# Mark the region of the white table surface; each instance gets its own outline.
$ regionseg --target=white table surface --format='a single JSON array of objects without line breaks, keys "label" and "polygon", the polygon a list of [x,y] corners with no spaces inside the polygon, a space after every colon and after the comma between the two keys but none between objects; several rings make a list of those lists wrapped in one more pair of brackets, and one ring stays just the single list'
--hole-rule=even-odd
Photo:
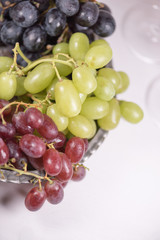
[{"label": "white table surface", "polygon": [[[145,94],[151,80],[155,78],[160,72],[159,66],[146,63],[142,61],[132,54],[125,41],[122,34],[122,20],[124,15],[127,10],[135,1],[129,0],[105,0],[111,8],[114,16],[117,22],[117,29],[115,34],[108,39],[113,49],[113,56],[115,69],[126,71],[130,77],[130,86],[128,90],[119,97],[120,98],[138,103],[144,109],[144,119],[139,125],[132,125],[122,120],[117,129],[113,130],[100,148],[88,161],[87,165],[90,169],[84,181],[77,183],[71,183],[66,187],[64,200],[61,204],[54,206],[46,202],[40,211],[32,213],[25,209],[23,195],[27,187],[26,185],[22,186],[0,183],[0,240],[47,240],[51,239],[62,240],[132,240],[160,240],[160,152],[159,148],[160,138],[160,129],[153,122],[148,114],[145,102]],[[12,194],[12,199],[7,199],[8,194]],[[1,202],[6,202],[5,206]]]}]

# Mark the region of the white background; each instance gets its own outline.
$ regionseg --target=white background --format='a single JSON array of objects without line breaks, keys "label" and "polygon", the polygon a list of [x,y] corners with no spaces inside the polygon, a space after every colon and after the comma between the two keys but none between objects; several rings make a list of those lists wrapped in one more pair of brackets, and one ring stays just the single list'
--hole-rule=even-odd
[{"label": "white background", "polygon": [[[54,206],[46,202],[40,211],[33,213],[25,209],[23,193],[27,187],[26,185],[22,186],[0,183],[0,240],[40,240],[44,239],[69,240],[133,240],[160,240],[160,152],[159,148],[160,144],[160,129],[153,123],[148,114],[145,102],[145,94],[151,80],[160,74],[159,66],[144,63],[131,53],[122,35],[122,19],[127,10],[135,1],[129,0],[106,0],[105,2],[110,6],[117,23],[117,29],[115,34],[108,39],[113,49],[114,66],[116,70],[122,70],[127,72],[130,77],[131,84],[128,90],[118,98],[136,102],[143,108],[145,116],[143,122],[137,125],[132,125],[122,120],[117,129],[109,133],[108,137],[100,148],[88,161],[87,165],[90,169],[84,181],[77,183],[71,183],[66,187],[64,200],[61,204]],[[8,194],[11,194],[12,198],[7,200]],[[1,202],[6,202],[5,206]]]}]

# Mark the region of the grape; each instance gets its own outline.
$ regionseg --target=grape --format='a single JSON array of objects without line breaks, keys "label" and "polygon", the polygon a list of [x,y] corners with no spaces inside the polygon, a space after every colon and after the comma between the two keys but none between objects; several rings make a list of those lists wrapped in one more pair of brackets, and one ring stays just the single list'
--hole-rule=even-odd
[{"label": "grape", "polygon": [[80,25],[84,26],[89,27],[93,26],[97,21],[99,14],[99,9],[96,4],[95,4],[91,2],[87,2],[83,4],[82,3],[80,9],[77,15],[76,16],[76,22]]},{"label": "grape", "polygon": [[98,76],[100,76],[105,78],[109,81],[112,82],[113,85],[116,91],[116,94],[119,87],[121,79],[120,78],[119,74],[114,70],[110,68],[103,68],[98,71]]},{"label": "grape", "polygon": [[42,157],[40,158],[34,158],[28,157],[28,159],[31,165],[37,170],[40,170],[38,171],[44,170],[43,162],[43,158]]},{"label": "grape", "polygon": [[45,185],[45,191],[47,195],[47,199],[49,203],[50,202],[52,204],[57,204],[61,202],[63,200],[64,194],[63,188],[61,184],[57,181],[53,181],[53,183],[51,183],[47,182]]},{"label": "grape", "polygon": [[79,96],[82,104],[83,104],[87,97],[87,94],[81,93],[79,93]]},{"label": "grape", "polygon": [[121,115],[120,110],[119,102],[114,97],[109,103],[109,111],[108,115],[107,115],[101,119],[98,120],[98,124],[102,129],[107,130],[111,130],[115,128],[118,124],[120,120]]},{"label": "grape", "polygon": [[25,116],[27,125],[28,125],[33,128],[37,129],[41,127],[42,127],[42,126],[44,122],[44,117],[43,115],[38,109],[34,108],[28,108],[25,112]]},{"label": "grape", "polygon": [[69,52],[71,56],[72,57],[76,60],[84,60],[86,54],[89,49],[89,40],[87,36],[83,33],[73,33],[69,41]]},{"label": "grape", "polygon": [[136,104],[132,102],[122,101],[120,103],[120,107],[121,113],[125,120],[126,120],[131,123],[135,123],[134,124],[138,123],[142,120],[144,115],[142,109]]},{"label": "grape", "polygon": [[91,132],[89,137],[87,138],[89,139],[93,138],[97,131],[97,126],[94,120],[90,119],[88,119],[92,127],[92,132]]},{"label": "grape", "polygon": [[21,76],[16,76],[17,84],[16,93],[15,91],[15,96],[21,96],[25,94],[27,92],[24,87],[24,83],[25,77]]},{"label": "grape", "polygon": [[31,157],[35,158],[39,158],[43,156],[46,150],[46,146],[42,140],[38,137],[34,135],[30,134],[27,134],[21,137],[20,142],[19,142],[21,150],[28,156]]},{"label": "grape", "polygon": [[47,143],[53,143],[55,148],[55,149],[59,149],[63,147],[66,141],[66,138],[63,132],[58,132],[58,133],[57,137],[51,140],[47,140]]},{"label": "grape", "polygon": [[95,35],[92,29],[88,28],[90,29],[86,30],[80,31],[85,34],[86,34],[89,40],[89,43],[93,42],[95,39]]},{"label": "grape", "polygon": [[13,63],[13,59],[9,57],[1,56],[0,57],[0,73],[8,71]]},{"label": "grape", "polygon": [[62,168],[62,164],[61,157],[58,151],[54,149],[48,149],[43,156],[43,162],[44,168],[47,174],[49,174],[51,176],[55,176],[59,174]]},{"label": "grape", "polygon": [[115,21],[112,15],[108,12],[104,10],[100,10],[99,12],[99,16],[97,21],[94,26],[92,26],[93,31],[99,36],[102,37],[107,37],[109,36],[115,31],[116,25]]},{"label": "grape", "polygon": [[89,50],[86,54],[85,57],[85,61],[89,66],[90,67],[96,69],[104,67],[104,66],[109,63],[112,58],[112,51],[109,45],[108,46],[106,45],[98,45],[100,46],[95,46],[90,49]]},{"label": "grape", "polygon": [[42,50],[46,43],[47,35],[43,28],[39,25],[36,25],[26,29],[23,35],[23,44],[28,51],[35,52]]},{"label": "grape", "polygon": [[95,77],[89,68],[85,66],[81,65],[73,70],[72,77],[73,82],[78,91],[82,93],[89,94],[95,90],[97,86],[97,82]]},{"label": "grape", "polygon": [[103,100],[110,101],[115,95],[115,91],[113,83],[111,81],[104,77],[98,76],[97,79],[97,87],[95,91],[94,92],[95,96]]},{"label": "grape", "polygon": [[116,72],[119,74],[120,78],[120,82],[116,91],[116,93],[122,93],[123,92],[128,88],[129,84],[129,78],[127,74],[123,72]]},{"label": "grape", "polygon": [[100,5],[98,5],[99,9],[102,10],[109,12],[111,14],[112,14],[111,9],[108,7],[109,6],[103,3],[100,3]]},{"label": "grape", "polygon": [[50,3],[49,0],[44,0],[46,1],[42,0],[31,0],[36,7],[40,12],[42,12],[46,11],[49,7]]},{"label": "grape", "polygon": [[15,136],[16,132],[16,130],[13,124],[11,123],[6,123],[5,125],[1,123],[0,124],[0,137],[7,139],[12,138]]},{"label": "grape", "polygon": [[0,99],[9,100],[13,98],[15,94],[17,86],[17,83],[16,78],[14,74],[10,74],[6,72],[4,72],[0,74]]},{"label": "grape", "polygon": [[71,162],[75,164],[79,162],[82,158],[85,152],[85,145],[83,139],[82,139],[78,137],[74,137],[70,139],[69,139],[66,145],[65,149],[65,153],[71,161]]},{"label": "grape", "polygon": [[40,209],[44,203],[46,199],[46,193],[44,189],[42,187],[41,191],[38,187],[35,187],[30,190],[30,191],[27,195],[25,199],[25,205],[28,210],[32,211],[36,211]]},{"label": "grape", "polygon": [[61,131],[65,130],[68,126],[68,118],[62,115],[57,108],[56,104],[54,104],[50,106],[47,109],[47,114],[55,123],[59,131]]},{"label": "grape", "polygon": [[79,0],[56,0],[56,5],[59,10],[68,16],[72,16],[76,14],[78,12],[79,8]]},{"label": "grape", "polygon": [[44,121],[42,127],[38,129],[38,131],[41,135],[42,136],[47,139],[53,139],[57,137],[58,135],[58,131],[57,127],[51,118],[45,114],[44,115]]},{"label": "grape", "polygon": [[62,82],[58,82],[55,87],[55,96],[56,104],[58,109],[64,116],[68,117],[72,117],[78,115],[81,110],[81,103],[80,98],[76,89],[72,81],[68,80],[63,80]]},{"label": "grape", "polygon": [[7,146],[3,140],[4,139],[0,138],[0,165],[4,165],[9,159],[9,151]]},{"label": "grape", "polygon": [[75,32],[79,32],[88,31],[89,29],[90,28],[82,26],[76,23],[78,22],[75,22],[75,18],[73,17],[69,18],[68,19],[68,23],[71,30],[75,33]]},{"label": "grape", "polygon": [[38,11],[34,5],[33,5],[28,1],[23,1],[16,4],[16,5],[11,8],[10,9],[9,13],[11,18],[15,24],[21,27],[27,28],[33,25],[33,24],[37,22],[38,18]]},{"label": "grape", "polygon": [[51,82],[55,75],[55,71],[53,67],[50,63],[41,63],[30,72],[29,73],[26,78],[24,82],[24,86],[27,91],[33,94],[38,93],[42,91],[46,88],[48,87],[48,86]]},{"label": "grape", "polygon": [[70,180],[73,174],[73,170],[71,161],[70,160],[67,156],[66,154],[62,153],[60,153],[62,164],[62,168],[61,172],[57,175],[58,180],[63,181],[61,182],[66,182]]},{"label": "grape", "polygon": [[[23,47],[25,46],[21,46],[21,49],[23,53],[28,59],[32,61],[36,60],[41,57],[41,53],[38,52],[34,53],[28,51]],[[18,54],[17,58],[17,62],[19,65],[24,67],[28,65],[27,64],[25,60]]]},{"label": "grape", "polygon": [[69,44],[64,42],[57,44],[53,47],[52,53],[53,51],[53,55],[55,55],[59,53],[69,54]]},{"label": "grape", "polygon": [[107,102],[96,97],[90,97],[86,99],[82,106],[81,115],[85,116],[87,118],[97,120],[95,119],[99,119],[107,115],[109,111],[109,106],[108,102]]},{"label": "grape", "polygon": [[3,25],[1,29],[1,39],[4,44],[9,45],[13,45],[17,42],[20,41],[20,37],[21,37],[23,31],[22,27],[16,25],[14,22],[10,21],[6,21]]},{"label": "grape", "polygon": [[[5,100],[1,99],[0,100],[0,110],[4,107],[9,104],[9,102]],[[10,114],[12,109],[10,105],[8,108],[3,111],[3,115],[5,116]],[[1,115],[0,117],[1,119]]]},{"label": "grape", "polygon": [[90,44],[90,48],[101,45],[106,45],[108,47],[109,46],[108,42],[103,39],[99,39],[94,41]]},{"label": "grape", "polygon": [[14,3],[14,0],[1,0],[2,7],[3,6],[5,7],[8,6],[13,3]]},{"label": "grape", "polygon": [[84,167],[83,166],[79,166],[75,168],[73,172],[72,181],[79,181],[83,180],[86,174],[86,171]]},{"label": "grape", "polygon": [[46,31],[48,34],[49,35],[55,37],[60,35],[63,31],[65,27],[66,23],[66,15],[58,10],[59,9],[53,8],[51,9],[46,13],[44,23],[44,27]]},{"label": "grape", "polygon": [[91,135],[93,131],[92,124],[91,125],[90,120],[83,116],[81,115],[79,115],[75,117],[69,119],[69,123],[68,128],[71,133],[75,136],[82,138],[90,138]]},{"label": "grape", "polygon": [[49,85],[46,90],[47,93],[50,94],[50,96],[49,94],[50,99],[54,100],[55,98],[55,86],[58,81],[59,81],[57,77],[55,77]]},{"label": "grape", "polygon": [[15,168],[20,170],[24,170],[24,167],[26,163],[28,166],[28,159],[22,152],[20,156],[20,157],[16,159],[17,160],[13,163],[12,163]]},{"label": "grape", "polygon": [[12,119],[12,123],[13,123],[15,127],[17,132],[20,132],[18,133],[25,135],[23,134],[33,133],[33,128],[27,124],[25,114],[24,112],[18,112],[18,113],[13,115]]},{"label": "grape", "polygon": [[[72,68],[71,67],[61,63],[55,63],[55,64],[60,75],[61,76],[65,77],[66,76],[67,76],[72,73]],[[58,56],[59,61],[60,60],[66,61],[69,59],[65,56]]]}]

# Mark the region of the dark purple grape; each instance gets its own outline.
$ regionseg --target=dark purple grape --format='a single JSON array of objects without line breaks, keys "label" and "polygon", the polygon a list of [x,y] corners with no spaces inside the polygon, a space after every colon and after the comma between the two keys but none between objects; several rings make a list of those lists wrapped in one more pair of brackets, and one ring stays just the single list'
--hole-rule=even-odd
[{"label": "dark purple grape", "polygon": [[99,14],[99,9],[97,5],[95,3],[91,2],[87,2],[83,4],[81,4],[80,9],[78,13],[75,18],[77,23],[82,26],[86,27],[90,27],[94,25],[97,21]]},{"label": "dark purple grape", "polygon": [[108,12],[104,10],[100,10],[99,12],[99,16],[97,21],[95,25],[93,26],[92,27],[93,30],[98,36],[103,37],[107,37],[109,36],[115,31],[116,25],[115,21],[112,15]]},{"label": "dark purple grape", "polygon": [[101,3],[99,4],[98,5],[99,9],[102,10],[109,12],[111,14],[112,14],[111,10],[108,5],[104,4],[106,3]]},{"label": "dark purple grape", "polygon": [[65,153],[71,161],[73,164],[74,162],[74,164],[79,162],[82,158],[85,152],[85,145],[84,140],[78,137],[73,137],[69,139],[66,145],[65,149]]},{"label": "dark purple grape", "polygon": [[43,162],[43,158],[34,158],[28,157],[28,159],[31,165],[37,170],[40,170],[38,171],[44,170]]},{"label": "dark purple grape", "polygon": [[59,174],[62,168],[62,164],[61,157],[58,151],[54,149],[48,149],[43,156],[43,162],[44,168],[48,175],[49,174],[51,176],[55,176]]},{"label": "dark purple grape", "polygon": [[66,141],[66,137],[62,132],[58,132],[58,133],[57,137],[51,140],[48,140],[47,143],[53,143],[54,147],[57,149],[59,149],[63,147]]},{"label": "dark purple grape", "polygon": [[3,25],[1,29],[1,39],[4,44],[9,45],[14,45],[15,43],[20,41],[21,36],[23,32],[23,28],[19,26],[17,26],[14,22],[10,21],[6,21]]},{"label": "dark purple grape", "polygon": [[0,137],[4,138],[5,139],[10,139],[14,137],[16,133],[16,130],[13,124],[11,123],[2,124],[0,121]]},{"label": "dark purple grape", "polygon": [[[29,60],[33,61],[39,59],[41,56],[42,58],[41,53],[37,52],[36,53],[30,52],[23,47],[25,46],[21,46],[21,49],[23,53]],[[17,62],[19,65],[24,67],[27,66],[27,62],[25,62],[25,60],[18,54],[17,58]]]},{"label": "dark purple grape", "polygon": [[56,7],[62,12],[68,16],[72,16],[76,14],[79,10],[79,0],[57,0],[55,1],[56,3]]},{"label": "dark purple grape", "polygon": [[40,12],[46,11],[49,7],[50,2],[48,1],[50,0],[31,0],[31,1],[36,7]]},{"label": "dark purple grape", "polygon": [[28,108],[25,112],[25,116],[27,125],[28,125],[33,128],[37,129],[41,127],[42,127],[42,126],[44,122],[44,117],[43,115],[38,109],[34,108]]},{"label": "dark purple grape", "polygon": [[22,27],[26,28],[31,26],[35,24],[33,23],[36,23],[38,19],[38,12],[37,8],[28,1],[21,1],[11,8],[9,13],[11,18],[15,24],[21,27]]},{"label": "dark purple grape", "polygon": [[46,150],[46,146],[44,142],[38,137],[34,135],[30,134],[27,134],[23,136],[20,140],[19,144],[22,151],[28,156],[34,158],[39,158],[43,156]]},{"label": "dark purple grape", "polygon": [[57,8],[53,8],[51,9],[46,13],[44,23],[44,27],[46,31],[48,34],[49,35],[55,37],[60,35],[63,31],[66,25],[66,15],[58,10]]},{"label": "dark purple grape", "polygon": [[28,210],[32,211],[36,211],[40,209],[44,203],[46,199],[46,193],[43,187],[41,190],[37,187],[35,187],[30,190],[30,191],[27,195],[25,199],[25,205]]},{"label": "dark purple grape", "polygon": [[73,170],[71,161],[70,160],[67,156],[66,154],[62,153],[60,153],[62,164],[62,169],[60,173],[56,176],[58,180],[60,180],[62,182],[68,182],[71,178],[73,174]]},{"label": "dark purple grape", "polygon": [[47,199],[49,203],[50,202],[52,204],[56,204],[60,203],[63,200],[64,194],[63,188],[61,184],[59,184],[61,183],[57,181],[53,181],[53,183],[51,183],[47,182],[45,185],[45,191],[47,195]]},{"label": "dark purple grape", "polygon": [[7,146],[3,140],[4,139],[0,138],[0,165],[3,165],[8,162],[9,158],[9,151]]},{"label": "dark purple grape", "polygon": [[13,163],[12,163],[16,169],[23,170],[26,162],[27,165],[28,163],[28,159],[25,155],[25,154],[22,153],[20,157],[16,159],[17,160]]},{"label": "dark purple grape", "polygon": [[53,139],[57,137],[58,135],[58,129],[56,125],[50,117],[45,114],[44,115],[44,121],[42,127],[38,129],[38,131],[41,135],[43,137],[47,139]]},{"label": "dark purple grape", "polygon": [[72,179],[74,181],[80,181],[85,177],[86,173],[86,169],[82,166],[79,166],[75,168],[73,172]]},{"label": "dark purple grape", "polygon": [[39,25],[36,25],[26,29],[23,35],[23,44],[28,51],[35,52],[42,50],[46,43],[47,35],[44,29]]},{"label": "dark purple grape", "polygon": [[17,131],[18,132],[20,132],[18,133],[25,135],[23,134],[33,133],[33,131],[34,129],[27,124],[25,114],[24,112],[18,112],[18,113],[13,115],[12,119],[12,123],[13,123]]}]

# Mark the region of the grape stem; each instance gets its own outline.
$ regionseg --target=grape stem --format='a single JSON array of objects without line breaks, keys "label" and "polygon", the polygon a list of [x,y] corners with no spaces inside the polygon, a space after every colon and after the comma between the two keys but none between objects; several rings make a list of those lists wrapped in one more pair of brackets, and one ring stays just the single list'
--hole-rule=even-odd
[{"label": "grape stem", "polygon": [[[17,172],[20,176],[23,175],[25,175],[33,177],[39,180],[46,180],[50,182],[50,183],[54,183],[53,182],[49,177],[46,176],[48,175],[42,176],[41,176],[32,172],[21,170],[15,168],[6,164],[1,166],[0,165],[0,169],[10,170],[13,171]],[[4,177],[4,174],[3,175]]]}]

